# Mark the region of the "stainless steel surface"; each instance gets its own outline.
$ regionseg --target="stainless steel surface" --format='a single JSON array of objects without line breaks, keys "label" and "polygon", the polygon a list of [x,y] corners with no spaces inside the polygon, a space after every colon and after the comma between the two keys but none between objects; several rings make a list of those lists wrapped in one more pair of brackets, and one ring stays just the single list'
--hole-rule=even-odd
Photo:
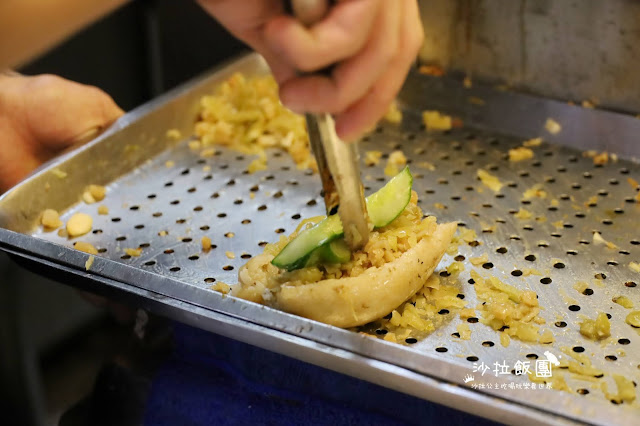
[{"label": "stainless steel surface", "polygon": [[[319,129],[320,139],[316,141],[310,139],[311,143],[321,143],[323,154],[332,177],[338,196],[339,204],[338,213],[344,229],[344,237],[347,244],[353,250],[363,247],[368,241],[369,236],[368,219],[358,160],[357,143],[347,144],[340,140],[336,132],[333,118],[328,114],[322,114],[315,117]],[[323,182],[325,200],[327,188]],[[331,211],[329,204],[326,210]]]},{"label": "stainless steel surface", "polygon": [[[463,103],[472,92],[442,80],[412,74],[399,100],[406,116],[401,126],[384,125],[360,142],[364,150],[403,150],[411,161],[415,187],[425,212],[436,215],[440,221],[457,220],[478,231],[480,245],[461,246],[458,254],[468,259],[487,252],[494,267],[479,272],[538,293],[543,315],[558,341],[551,347],[513,341],[507,349],[499,345],[497,333],[480,323],[470,325],[473,337],[468,342],[452,336],[461,320],[453,314],[437,332],[417,343],[400,345],[321,324],[214,292],[209,288],[216,280],[234,284],[238,268],[265,243],[293,230],[302,218],[324,213],[317,176],[297,171],[288,156],[270,151],[268,170],[251,175],[242,173],[252,159],[221,148],[217,157],[203,159],[189,150],[186,141],[166,145],[165,131],[176,126],[187,136],[197,114],[198,98],[234,71],[264,73],[267,66],[253,55],[128,114],[115,128],[81,150],[53,163],[0,199],[0,247],[35,262],[46,271],[65,270],[98,291],[146,303],[161,313],[192,324],[362,378],[464,410],[509,423],[559,423],[573,421],[601,424],[635,424],[638,404],[613,405],[594,389],[587,395],[544,390],[506,389],[475,390],[463,381],[476,363],[525,361],[548,350],[560,355],[559,347],[583,346],[596,367],[638,380],[640,336],[623,321],[627,311],[610,300],[624,294],[640,307],[638,292],[639,276],[628,268],[629,262],[640,258],[640,205],[632,201],[636,193],[625,180],[630,177],[640,181],[640,165],[623,160],[600,168],[570,148],[546,144],[535,149],[536,158],[519,164],[505,161],[505,152],[535,132],[538,118],[555,111],[554,118],[571,117],[570,123],[557,138],[572,144],[580,141],[578,129],[593,117],[615,128],[623,143],[635,140],[636,123],[620,116],[574,109],[568,105],[500,92],[486,92],[484,109]],[[80,239],[103,249],[88,272],[84,269],[88,255],[69,248],[72,242],[38,229],[36,222],[40,210],[51,206],[65,211],[65,217],[82,210],[94,216],[94,232]],[[427,134],[420,124],[420,110],[434,108],[460,113],[468,127],[443,134]],[[593,318],[598,310],[612,314],[612,337],[604,345],[583,340],[577,329],[582,314]],[[85,184],[108,183],[109,216],[97,216],[96,205],[77,204]],[[546,222],[521,221],[509,213],[523,206],[522,191],[540,182],[549,196],[523,205],[537,216],[546,216]],[[497,195],[475,180],[478,167],[489,170],[507,184]],[[469,306],[476,306],[475,290],[468,282],[471,266],[467,261],[457,283]],[[380,187],[386,179],[380,166],[363,169],[367,194]],[[594,229],[620,248],[611,250],[591,244]],[[521,376],[491,377],[492,384],[527,383]],[[511,271],[528,267],[539,269],[544,276],[517,277]],[[217,248],[202,254],[199,241],[202,235],[210,236]],[[135,142],[138,161],[122,161],[126,146]],[[593,291],[589,296],[573,290],[574,282],[585,280]],[[141,258],[127,258],[121,250],[143,246]],[[51,171],[55,167],[70,173],[61,185]],[[601,272],[607,277],[600,286],[593,277]],[[592,195],[597,197],[597,205],[584,205]],[[587,386],[570,379],[573,390]],[[439,269],[453,261],[447,254]],[[173,169],[164,166],[168,158],[175,162]],[[570,303],[580,307],[579,313],[568,309]],[[107,148],[118,155],[106,157]],[[237,254],[231,260],[225,252]]]},{"label": "stainless steel surface", "polygon": [[422,62],[441,65],[449,70],[467,74],[476,82],[504,84],[517,89],[556,99],[572,100],[579,104],[584,100],[591,100],[606,108],[640,113],[640,32],[640,2],[625,0],[583,0],[579,1],[519,0],[420,0],[422,22],[424,26],[425,39],[420,56]]},{"label": "stainless steel surface", "polygon": [[[361,248],[368,242],[369,236],[368,218],[358,163],[357,144],[347,145],[340,140],[335,129],[335,123],[331,115],[327,113],[312,114],[308,112],[306,119],[310,144],[316,158],[323,189],[323,196],[327,215],[335,213],[334,209],[339,205],[338,213],[343,226],[345,243],[353,250]],[[307,26],[317,23],[329,13],[329,0],[292,0],[292,7],[294,16]],[[323,71],[326,75],[331,72],[329,68]]]}]

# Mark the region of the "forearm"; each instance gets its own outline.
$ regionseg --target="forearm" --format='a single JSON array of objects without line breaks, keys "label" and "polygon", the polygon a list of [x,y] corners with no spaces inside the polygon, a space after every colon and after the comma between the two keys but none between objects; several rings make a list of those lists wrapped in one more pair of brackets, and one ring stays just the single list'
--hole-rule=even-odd
[{"label": "forearm", "polygon": [[18,67],[53,47],[68,37],[96,20],[128,2],[130,0],[102,0],[98,1],[84,0],[5,0],[0,2],[0,70],[10,67]]}]

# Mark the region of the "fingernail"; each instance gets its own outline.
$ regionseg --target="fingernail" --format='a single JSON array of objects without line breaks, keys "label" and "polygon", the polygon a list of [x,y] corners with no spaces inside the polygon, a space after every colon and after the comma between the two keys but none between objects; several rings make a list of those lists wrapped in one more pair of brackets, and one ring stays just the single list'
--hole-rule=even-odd
[{"label": "fingernail", "polygon": [[99,134],[102,128],[101,126],[95,126],[73,138],[70,142],[75,145],[76,144],[80,144],[85,143],[89,141]]}]

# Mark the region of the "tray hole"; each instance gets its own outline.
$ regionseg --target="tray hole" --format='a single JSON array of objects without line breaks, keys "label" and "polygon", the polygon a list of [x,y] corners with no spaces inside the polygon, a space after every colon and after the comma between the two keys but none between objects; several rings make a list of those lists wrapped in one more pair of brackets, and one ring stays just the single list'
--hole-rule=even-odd
[{"label": "tray hole", "polygon": [[224,164],[220,166],[220,169],[225,170],[230,166],[228,164]]},{"label": "tray hole", "polygon": [[622,338],[618,340],[618,343],[622,345],[626,345],[630,344],[630,340],[626,338]]},{"label": "tray hole", "polygon": [[235,235],[236,234],[232,232],[228,232],[223,235],[227,238],[233,238]]},{"label": "tray hole", "polygon": [[515,182],[508,182],[507,185],[509,188],[517,188],[518,186],[519,185]]},{"label": "tray hole", "polygon": [[186,219],[177,219],[176,222],[178,224],[182,224],[186,223]]},{"label": "tray hole", "polygon": [[625,175],[630,173],[630,170],[626,168],[621,168],[619,171],[620,174],[624,174]]},{"label": "tray hole", "polygon": [[558,321],[554,323],[555,326],[559,328],[565,328],[567,325],[567,323],[563,321]]},{"label": "tray hole", "polygon": [[457,176],[462,175],[462,171],[458,170],[454,170],[452,173],[452,175]]},{"label": "tray hole", "polygon": [[447,179],[441,178],[439,178],[437,182],[439,184],[443,185],[447,185],[449,183]]},{"label": "tray hole", "polygon": [[565,173],[567,170],[568,169],[564,166],[561,166],[556,169],[557,171],[557,172],[561,173]]},{"label": "tray hole", "polygon": [[166,182],[164,185],[165,187],[169,187],[173,186],[173,182]]},{"label": "tray hole", "polygon": [[506,224],[506,220],[499,218],[495,220],[496,223],[505,224]]},{"label": "tray hole", "polygon": [[539,280],[543,284],[547,285],[552,283],[552,279],[549,277],[545,277]]},{"label": "tray hole", "polygon": [[585,395],[589,394],[589,390],[582,388],[579,389],[578,388],[576,392],[581,395]]},{"label": "tray hole", "polygon": [[240,222],[244,225],[252,223],[251,222],[251,220],[249,219],[245,219]]},{"label": "tray hole", "polygon": [[217,192],[216,192],[212,194],[210,198],[216,199],[220,197],[220,194]]},{"label": "tray hole", "polygon": [[566,229],[572,229],[574,226],[572,224],[568,223],[564,223],[563,226]]},{"label": "tray hole", "polygon": [[626,203],[635,204],[636,202],[635,198],[631,197],[625,197],[625,201]]},{"label": "tray hole", "polygon": [[227,214],[225,213],[220,213],[216,216],[219,218],[223,218],[227,217]]},{"label": "tray hole", "polygon": [[569,255],[576,256],[574,255],[578,255],[578,252],[574,250],[568,250],[566,253]]},{"label": "tray hole", "polygon": [[465,295],[460,293],[456,295],[456,297],[462,300],[463,300],[465,299]]},{"label": "tray hole", "polygon": [[439,347],[435,348],[435,351],[440,353],[444,353],[448,351],[449,350],[445,347]]},{"label": "tray hole", "polygon": [[492,204],[489,203],[486,203],[482,204],[482,207],[485,208],[491,208],[493,207]]},{"label": "tray hole", "polygon": [[468,324],[469,323],[473,323],[472,324],[478,323],[479,319],[476,317],[471,317],[467,319]]},{"label": "tray hole", "polygon": [[493,230],[490,228],[486,228],[482,230],[482,233],[489,233],[487,234],[493,233]]},{"label": "tray hole", "polygon": [[529,225],[525,225],[524,227],[523,225],[523,230],[532,231],[535,229],[533,227]]},{"label": "tray hole", "polygon": [[577,190],[581,189],[581,185],[577,183],[574,183],[571,185],[572,189]]},{"label": "tray hole", "polygon": [[192,187],[187,190],[188,193],[192,193],[196,192],[196,188],[194,187]]},{"label": "tray hole", "polygon": [[441,309],[438,313],[438,314],[443,315],[449,314],[449,310],[445,309]]},{"label": "tray hole", "polygon": [[487,262],[482,265],[482,267],[485,269],[492,269],[494,267],[493,263],[489,262]]},{"label": "tray hole", "polygon": [[199,256],[197,255],[191,255],[193,256],[189,256],[188,259],[194,261],[199,259]]},{"label": "tray hole", "polygon": [[496,252],[502,254],[504,254],[508,252],[508,249],[505,247],[501,247],[497,249],[496,248]]},{"label": "tray hole", "polygon": [[115,240],[118,241],[124,241],[126,240],[126,236],[119,236],[118,238],[117,236]]},{"label": "tray hole", "polygon": [[584,218],[587,216],[583,213],[576,213],[575,216],[577,218]]},{"label": "tray hole", "polygon": [[592,178],[592,174],[589,172],[584,172],[583,174],[583,178],[587,179],[591,179]]},{"label": "tray hole", "polygon": [[417,343],[417,339],[413,338],[409,338],[405,339],[405,341],[407,344],[413,344]]},{"label": "tray hole", "polygon": [[557,211],[558,209],[558,207],[554,206],[550,206],[546,209],[549,211]]},{"label": "tray hole", "polygon": [[107,249],[105,248],[100,248],[96,251],[98,251],[98,253],[106,253],[107,251]]},{"label": "tray hole", "polygon": [[515,269],[517,270],[513,270],[511,273],[512,276],[519,277],[523,275],[523,272],[519,270]]},{"label": "tray hole", "polygon": [[567,201],[571,199],[571,197],[569,195],[565,194],[561,194],[560,197],[561,200]]},{"label": "tray hole", "polygon": [[624,214],[624,210],[620,208],[615,208],[614,211],[614,213],[619,214]]},{"label": "tray hole", "polygon": [[253,256],[251,254],[245,253],[240,256],[243,259],[249,259]]},{"label": "tray hole", "polygon": [[536,256],[532,254],[525,256],[525,260],[530,261],[532,262],[536,260]]},{"label": "tray hole", "polygon": [[557,238],[561,238],[562,236],[562,234],[555,232],[549,235],[553,236],[551,237]]},{"label": "tray hole", "polygon": [[526,358],[531,359],[537,359],[539,358],[537,354],[531,353],[526,355]]},{"label": "tray hole", "polygon": [[161,212],[156,212],[152,214],[152,216],[158,218],[156,217],[160,217],[164,214]]},{"label": "tray hole", "polygon": [[579,244],[584,245],[589,245],[590,243],[590,242],[585,240],[581,240],[580,239]]},{"label": "tray hole", "polygon": [[460,255],[455,256],[454,260],[460,262],[464,261],[466,259],[464,255],[458,254]]},{"label": "tray hole", "polygon": [[495,198],[500,199],[505,198],[505,195],[503,194],[497,194],[496,193]]},{"label": "tray hole", "polygon": [[126,260],[131,259],[131,256],[127,254],[124,255],[120,257],[121,259]]},{"label": "tray hole", "polygon": [[195,206],[193,210],[197,212],[199,212],[203,210],[203,207],[201,206]]},{"label": "tray hole", "polygon": [[516,235],[512,235],[511,237],[510,235],[510,239],[516,241],[520,241],[521,239],[520,237]]},{"label": "tray hole", "polygon": [[547,248],[549,247],[549,244],[545,242],[539,242],[537,245],[538,247]]},{"label": "tray hole", "polygon": [[636,283],[632,281],[627,281],[629,282],[625,282],[625,286],[629,288],[633,288],[637,286],[637,284]]},{"label": "tray hole", "polygon": [[618,262],[614,261],[609,261],[608,260],[607,265],[612,266],[618,266]]},{"label": "tray hole", "polygon": [[610,179],[609,182],[610,185],[618,185],[619,183],[620,182],[616,179]]},{"label": "tray hole", "polygon": [[577,312],[581,309],[579,305],[569,305],[568,309],[573,312]]},{"label": "tray hole", "polygon": [[275,231],[275,233],[280,234],[284,233],[285,231],[285,229],[283,228],[277,228]]},{"label": "tray hole", "polygon": [[145,226],[142,224],[137,224],[139,225],[135,225],[134,228],[140,230],[140,229],[144,229]]},{"label": "tray hole", "polygon": [[207,231],[210,230],[210,226],[206,225],[202,226],[199,229],[203,231]]},{"label": "tray hole", "polygon": [[602,189],[598,191],[598,195],[604,197],[608,196],[609,192],[603,189]]},{"label": "tray hole", "polygon": [[605,358],[607,361],[617,361],[618,358],[614,355],[609,355],[605,356]]},{"label": "tray hole", "polygon": [[470,285],[474,285],[475,284],[475,280],[471,278],[471,279],[468,280],[468,282]]},{"label": "tray hole", "polygon": [[277,199],[278,199],[282,197],[283,195],[284,194],[280,191],[278,191],[272,196]]},{"label": "tray hole", "polygon": [[166,249],[165,251],[164,249],[164,254],[173,254],[174,252],[174,250],[172,249]]},{"label": "tray hole", "polygon": [[302,216],[298,213],[295,214],[290,217],[295,220],[299,220],[301,217]]},{"label": "tray hole", "polygon": [[181,268],[176,266],[177,267],[174,267],[170,268],[170,271],[173,272],[178,272],[182,269]]},{"label": "tray hole", "polygon": [[184,238],[182,240],[183,243],[187,243],[192,242],[192,238],[188,237]]},{"label": "tray hole", "polygon": [[152,266],[156,264],[156,261],[152,260],[150,261],[148,261],[143,264],[145,266]]},{"label": "tray hole", "polygon": [[469,356],[465,359],[467,359],[467,361],[474,362],[478,361],[480,359],[476,356]]},{"label": "tray hole", "polygon": [[578,353],[583,353],[585,351],[584,347],[580,346],[575,346],[571,349],[575,352]]},{"label": "tray hole", "polygon": [[243,204],[243,200],[241,199],[237,199],[235,200],[234,201],[234,205],[239,205]]},{"label": "tray hole", "polygon": [[530,173],[526,171],[522,171],[518,173],[519,177],[523,178],[531,176],[530,175]]},{"label": "tray hole", "polygon": [[202,178],[204,179],[202,180],[210,180],[214,177],[210,174],[208,174]]},{"label": "tray hole", "polygon": [[492,347],[496,344],[494,342],[490,341],[484,341],[483,343],[482,341],[482,346],[487,347]]},{"label": "tray hole", "polygon": [[137,205],[133,205],[135,206],[131,206],[129,209],[132,211],[137,211],[141,208]]},{"label": "tray hole", "polygon": [[190,173],[190,169],[186,168],[188,169],[184,169],[181,173],[181,175],[188,175]]},{"label": "tray hole", "polygon": [[231,265],[227,265],[222,268],[222,269],[226,271],[230,271],[234,269],[235,268]]},{"label": "tray hole", "polygon": [[155,194],[150,194],[146,197],[149,199],[154,199],[158,196]]},{"label": "tray hole", "polygon": [[474,191],[474,187],[472,186],[467,186],[466,185],[465,190],[471,192],[469,191]]},{"label": "tray hole", "polygon": [[174,200],[169,203],[172,205],[178,205],[180,202],[180,200]]},{"label": "tray hole", "polygon": [[233,179],[229,180],[226,184],[228,186],[234,186],[236,183],[235,179]]},{"label": "tray hole", "polygon": [[565,264],[561,262],[558,262],[553,265],[555,267],[553,268],[559,269],[563,269],[565,268]]},{"label": "tray hole", "polygon": [[456,195],[457,196],[453,196],[449,197],[452,199],[450,200],[457,201],[461,200],[461,197]]},{"label": "tray hole", "polygon": [[308,207],[309,206],[313,206],[317,205],[317,201],[315,199],[311,199],[313,200],[310,200],[306,203]]},{"label": "tray hole", "polygon": [[622,250],[618,252],[619,254],[624,255],[628,255],[631,253],[625,250]]},{"label": "tray hole", "polygon": [[607,278],[606,274],[602,273],[598,273],[594,275],[595,278],[599,280],[605,280]]},{"label": "tray hole", "polygon": [[457,332],[455,332],[451,334],[452,337],[459,338],[461,337],[459,333]]},{"label": "tray hole", "polygon": [[467,160],[465,163],[466,166],[473,166],[475,163],[475,161],[471,160]]},{"label": "tray hole", "polygon": [[635,245],[640,245],[640,241],[636,240],[632,240],[631,242],[630,240],[630,244]]},{"label": "tray hole", "polygon": [[602,224],[607,225],[612,225],[613,223],[613,221],[608,219],[604,219],[606,220],[602,220]]},{"label": "tray hole", "polygon": [[121,220],[121,218],[117,217],[115,217],[110,220],[113,222],[120,222]]},{"label": "tray hole", "polygon": [[428,194],[434,194],[435,192],[436,191],[432,189],[429,189],[425,190],[425,193]]},{"label": "tray hole", "polygon": [[265,241],[262,241],[257,244],[261,247],[264,247],[269,243]]},{"label": "tray hole", "polygon": [[553,177],[546,177],[545,180],[546,183],[552,184],[556,182],[556,179]]},{"label": "tray hole", "polygon": [[98,235],[98,234],[102,234],[104,232],[100,229],[96,229],[92,231],[92,233]]},{"label": "tray hole", "polygon": [[584,295],[589,296],[594,294],[594,290],[590,288],[586,288],[582,293]]},{"label": "tray hole", "polygon": [[150,243],[143,243],[139,245],[139,248],[146,248],[150,247]]}]

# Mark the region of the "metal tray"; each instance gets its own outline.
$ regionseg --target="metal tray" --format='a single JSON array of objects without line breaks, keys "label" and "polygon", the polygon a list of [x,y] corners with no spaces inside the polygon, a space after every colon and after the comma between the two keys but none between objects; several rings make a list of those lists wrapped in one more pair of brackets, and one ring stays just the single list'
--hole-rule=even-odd
[{"label": "metal tray", "polygon": [[[639,413],[638,403],[614,405],[595,390],[586,395],[549,390],[501,389],[503,385],[529,382],[521,376],[478,377],[470,384],[463,381],[478,363],[529,361],[549,350],[560,356],[559,347],[583,346],[596,367],[640,380],[640,335],[623,321],[628,311],[611,301],[614,296],[625,295],[640,307],[640,275],[627,268],[630,261],[640,261],[640,207],[626,178],[640,179],[640,165],[621,159],[599,168],[571,147],[547,143],[535,149],[535,159],[517,163],[507,161],[504,154],[527,138],[542,136],[548,141],[590,149],[606,149],[628,158],[639,153],[633,143],[640,133],[640,119],[482,87],[466,89],[456,81],[411,74],[399,98],[405,117],[401,125],[383,124],[361,142],[360,151],[402,149],[410,159],[422,208],[442,221],[457,220],[478,232],[479,246],[461,246],[458,254],[470,258],[487,252],[494,267],[480,272],[494,275],[511,284],[536,291],[545,317],[557,340],[553,346],[513,342],[503,349],[495,332],[483,324],[471,324],[472,340],[464,341],[452,336],[460,319],[454,316],[432,335],[416,343],[402,345],[312,321],[221,294],[210,289],[215,280],[235,284],[237,271],[248,256],[260,253],[264,242],[275,241],[281,232],[291,233],[302,218],[323,213],[319,178],[296,169],[288,155],[270,151],[268,171],[243,174],[252,157],[223,149],[213,158],[203,159],[188,150],[187,141],[169,142],[165,132],[174,128],[189,136],[198,113],[200,98],[237,70],[249,75],[268,73],[264,60],[251,54],[176,89],[125,115],[101,137],[51,162],[0,198],[0,248],[26,267],[75,286],[125,300],[180,321],[432,401],[506,423],[549,424],[585,423],[602,424],[635,424]],[[63,220],[79,210],[94,217],[93,233],[80,238],[101,249],[89,271],[84,270],[88,255],[71,249],[72,241],[42,231],[36,224],[45,207],[64,211]],[[582,314],[593,318],[599,310],[612,315],[612,336],[603,344],[586,341],[577,330]],[[420,111],[433,108],[461,117],[465,126],[443,134],[428,134],[421,125]],[[522,191],[540,182],[550,195],[524,206],[538,216],[546,215],[546,222],[522,221],[512,215],[522,204]],[[78,202],[86,184],[106,184],[109,216],[97,216],[96,206]],[[486,168],[507,184],[497,195],[476,180],[476,169]],[[468,282],[471,266],[467,261],[459,279],[460,291],[472,307],[477,303],[474,289]],[[383,163],[362,171],[369,192],[384,182]],[[611,251],[591,243],[594,230],[619,247]],[[544,132],[544,122],[551,116],[564,127],[556,136]],[[526,267],[538,268],[544,276],[516,277],[511,271]],[[201,254],[200,237],[208,234],[217,248]],[[588,281],[593,293],[582,295],[571,287],[577,281]],[[145,246],[142,257],[128,258],[122,249]],[[499,385],[480,390],[471,386],[481,381]],[[588,388],[588,384],[567,380],[573,389]],[[594,284],[594,274],[606,274],[603,285]],[[425,160],[435,166],[434,171],[418,166]],[[54,168],[68,173],[64,180],[55,175]],[[584,204],[595,194],[598,203],[589,207]],[[168,158],[176,163],[171,169],[164,166]],[[568,305],[580,306],[579,313],[568,309]],[[446,255],[440,267],[454,260]],[[228,251],[237,254],[234,260],[224,255]],[[560,200],[557,207],[549,205],[553,198]],[[532,253],[536,261],[524,260]]]}]

